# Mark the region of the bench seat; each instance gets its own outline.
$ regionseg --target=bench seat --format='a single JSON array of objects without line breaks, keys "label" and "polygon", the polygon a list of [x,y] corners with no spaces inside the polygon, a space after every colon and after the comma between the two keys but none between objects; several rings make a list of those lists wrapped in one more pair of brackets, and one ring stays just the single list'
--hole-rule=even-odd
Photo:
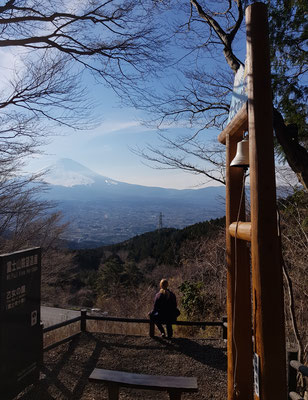
[{"label": "bench seat", "polygon": [[181,399],[181,392],[198,392],[197,381],[196,377],[187,377],[169,376],[149,375],[141,374],[95,368],[88,379],[93,382],[107,383],[109,395],[109,400],[118,400],[119,396],[119,387],[128,387],[132,388],[154,390],[163,391],[167,391],[171,400],[177,400]]}]

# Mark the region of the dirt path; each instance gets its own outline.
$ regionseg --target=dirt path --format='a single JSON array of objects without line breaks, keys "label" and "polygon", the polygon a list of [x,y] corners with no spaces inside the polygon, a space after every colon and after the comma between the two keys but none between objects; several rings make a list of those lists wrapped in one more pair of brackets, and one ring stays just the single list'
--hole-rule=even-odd
[{"label": "dirt path", "polygon": [[[75,399],[82,400],[103,400],[108,399],[106,386],[88,382],[88,377],[94,367],[98,367],[146,374],[188,376],[196,376],[198,380],[199,393],[193,394],[183,394],[181,399],[208,399],[225,399],[227,391],[226,352],[224,345],[221,341],[205,340],[193,340],[181,338],[176,338],[171,341],[165,339],[136,336],[129,336],[95,333],[86,333],[71,341],[45,353],[40,382],[35,386],[30,387],[25,393],[19,395],[18,399],[27,400]],[[120,400],[150,400],[158,400],[168,399],[167,393],[128,389],[122,388],[120,392]]]}]

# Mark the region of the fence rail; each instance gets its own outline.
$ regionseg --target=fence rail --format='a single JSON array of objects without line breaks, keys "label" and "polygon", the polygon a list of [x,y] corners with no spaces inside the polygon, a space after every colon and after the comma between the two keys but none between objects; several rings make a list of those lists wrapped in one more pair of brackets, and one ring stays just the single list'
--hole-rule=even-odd
[{"label": "fence rail", "polygon": [[[149,324],[149,336],[154,338],[155,328],[154,323],[150,319],[130,318],[116,317],[93,315],[88,315],[86,310],[81,310],[80,316],[64,321],[42,329],[42,335],[70,325],[77,322],[80,322],[80,332],[84,332],[87,331],[87,321],[104,321],[125,323],[144,324]],[[225,316],[222,321],[177,321],[173,323],[173,325],[182,326],[192,326],[204,328],[208,326],[215,327],[222,327],[222,338],[225,339],[227,338],[227,328],[225,322]],[[44,350],[49,349],[51,345],[56,347],[57,343],[63,343],[63,340],[68,340],[76,336],[76,332],[74,334],[58,341],[44,348]]]},{"label": "fence rail", "polygon": [[[150,323],[152,322],[148,319],[142,319],[128,318],[118,317],[96,316],[89,316],[87,315],[86,319],[89,320],[95,320],[106,321],[117,322],[138,323]],[[197,326],[201,327],[212,326],[223,327],[223,322],[203,321],[177,321],[173,323],[173,325],[188,326]],[[79,318],[81,317],[76,317]]]},{"label": "fence rail", "polygon": [[81,321],[81,316],[79,316],[74,318],[58,323],[53,325],[45,328],[43,328],[43,333],[47,333],[63,327],[67,326],[76,322]]}]

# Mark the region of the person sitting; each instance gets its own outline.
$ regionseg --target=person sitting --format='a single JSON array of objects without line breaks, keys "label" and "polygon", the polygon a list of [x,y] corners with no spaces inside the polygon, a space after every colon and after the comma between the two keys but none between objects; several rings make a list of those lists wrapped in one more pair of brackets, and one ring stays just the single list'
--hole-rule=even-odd
[{"label": "person sitting", "polygon": [[160,282],[160,290],[155,296],[154,304],[153,309],[149,314],[151,321],[153,321],[159,330],[164,339],[166,336],[165,330],[162,324],[166,325],[167,332],[167,338],[172,338],[173,332],[172,323],[174,323],[179,315],[179,311],[177,308],[177,302],[176,297],[174,293],[168,289],[168,283],[167,279],[162,279]]}]

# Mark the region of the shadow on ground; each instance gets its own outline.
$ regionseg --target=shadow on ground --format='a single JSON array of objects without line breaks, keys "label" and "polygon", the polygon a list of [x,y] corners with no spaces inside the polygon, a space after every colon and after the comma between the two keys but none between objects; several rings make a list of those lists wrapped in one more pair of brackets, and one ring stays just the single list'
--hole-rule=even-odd
[{"label": "shadow on ground", "polygon": [[[226,369],[227,365],[225,348],[203,340],[193,340],[181,338],[175,338],[170,341],[159,338],[152,339],[148,337],[85,333],[66,343],[45,352],[43,365],[41,367],[41,376],[38,383],[29,387],[26,391],[18,396],[18,400],[74,400],[101,400],[108,399],[107,390],[103,385],[88,382],[88,378],[94,367],[157,375],[196,376],[198,380],[199,394],[183,394],[182,399],[221,399],[226,397]],[[121,389],[119,398],[129,400],[168,399],[167,393],[126,389]]]},{"label": "shadow on ground", "polygon": [[226,371],[227,359],[226,352],[224,348],[220,348],[214,347],[210,344],[200,344],[196,341],[184,338],[174,338],[167,344],[172,347],[180,354],[184,354],[210,367]]}]

